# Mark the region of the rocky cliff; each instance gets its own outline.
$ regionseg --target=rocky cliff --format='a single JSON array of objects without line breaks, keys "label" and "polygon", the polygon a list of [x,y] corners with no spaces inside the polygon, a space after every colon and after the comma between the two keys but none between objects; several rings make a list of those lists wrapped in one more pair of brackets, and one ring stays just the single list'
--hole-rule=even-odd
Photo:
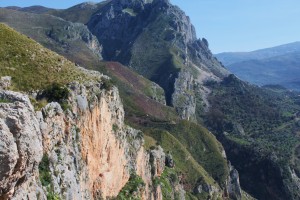
[{"label": "rocky cliff", "polygon": [[[208,108],[207,96],[208,90],[202,83],[213,80],[219,81],[229,73],[226,70],[213,56],[208,47],[208,43],[206,39],[197,39],[195,29],[191,23],[189,17],[177,7],[165,0],[145,1],[129,1],[115,0],[108,3],[96,12],[91,18],[87,25],[90,30],[98,39],[103,46],[103,58],[106,60],[116,60],[128,66],[153,81],[157,83],[165,90],[166,96],[167,104],[175,107],[177,111],[183,119],[196,119],[195,109],[197,101],[204,101],[203,105],[198,105]],[[200,99],[196,99],[197,92],[203,94]],[[200,85],[203,87],[196,87]]]},{"label": "rocky cliff", "polygon": [[144,199],[162,199],[159,187],[152,184],[154,178],[161,175],[164,170],[165,162],[165,155],[161,148],[147,152],[143,147],[143,137],[142,133],[129,127],[124,124],[124,111],[116,88],[105,90],[101,89],[101,82],[89,82],[85,84],[74,83],[69,84],[70,95],[68,100],[70,104],[70,109],[64,113],[59,103],[49,103],[40,111],[35,111],[27,95],[8,91],[0,91],[0,98],[7,101],[0,104],[1,112],[1,191],[0,195],[2,199],[44,199],[54,196],[64,199],[94,199],[116,197],[134,173],[143,178],[143,188],[140,192]]}]

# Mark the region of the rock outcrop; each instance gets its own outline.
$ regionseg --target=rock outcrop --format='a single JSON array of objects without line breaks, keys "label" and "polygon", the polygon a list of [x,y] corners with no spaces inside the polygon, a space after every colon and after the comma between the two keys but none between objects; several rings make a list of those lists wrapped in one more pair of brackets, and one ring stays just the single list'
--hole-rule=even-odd
[{"label": "rock outcrop", "polygon": [[209,91],[203,84],[208,81],[219,81],[228,74],[227,70],[215,59],[209,49],[209,45],[206,39],[197,39],[195,29],[187,15],[177,7],[172,5],[169,1],[161,0],[142,1],[140,0],[115,0],[108,3],[92,16],[87,25],[89,29],[98,39],[103,46],[102,56],[106,60],[116,60],[130,67],[139,73],[160,85],[165,90],[166,98],[166,103],[175,107],[181,118],[195,121],[196,117],[196,107],[202,107],[207,110],[209,106],[207,99]]},{"label": "rock outcrop", "polygon": [[0,91],[0,98],[8,101],[0,104],[0,115],[1,147],[0,152],[1,162],[0,199],[45,199],[50,195],[64,199],[104,199],[117,196],[128,181],[133,172],[143,178],[145,184],[141,195],[142,199],[157,200],[162,199],[161,189],[159,185],[154,186],[152,182],[155,177],[159,177],[163,173],[165,164],[165,154],[160,147],[148,153],[143,146],[143,136],[141,132],[131,128],[124,124],[124,110],[117,90],[114,86],[109,90],[102,89],[102,82],[91,81],[84,84],[74,82],[68,85],[70,95],[68,100],[70,109],[63,111],[60,104],[53,102],[48,104],[40,111],[35,112],[28,97],[23,94],[7,91]]},{"label": "rock outcrop", "polygon": [[18,93],[10,92],[0,92],[0,99],[5,99],[8,103],[0,103],[0,134],[1,132],[0,148],[0,199],[9,199],[14,196],[19,196],[20,190],[25,190],[27,198],[30,198],[35,192],[32,188],[31,182],[33,177],[38,175],[38,166],[40,161],[41,161],[43,149],[42,144],[42,138],[38,122],[34,112],[33,106],[31,105],[28,97]]},{"label": "rock outcrop", "polygon": [[230,174],[228,178],[228,193],[230,198],[234,200],[238,200],[242,199],[242,191],[239,180],[239,176],[238,172],[234,167],[229,164],[230,170]]}]

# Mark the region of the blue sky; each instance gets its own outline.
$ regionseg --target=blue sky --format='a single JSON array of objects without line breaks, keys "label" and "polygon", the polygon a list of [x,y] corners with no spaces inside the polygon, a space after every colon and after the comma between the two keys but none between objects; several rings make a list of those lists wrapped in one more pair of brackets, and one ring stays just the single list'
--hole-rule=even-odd
[{"label": "blue sky", "polygon": [[[184,10],[191,19],[196,28],[198,37],[205,37],[209,42],[211,50],[215,53],[227,51],[248,51],[262,48],[269,47],[296,41],[300,41],[300,0],[171,0],[172,3],[177,5]],[[66,8],[79,3],[83,2],[83,0],[67,0],[69,1],[58,0],[0,0],[0,7],[14,5],[23,7],[33,5],[41,5],[54,8]]]}]

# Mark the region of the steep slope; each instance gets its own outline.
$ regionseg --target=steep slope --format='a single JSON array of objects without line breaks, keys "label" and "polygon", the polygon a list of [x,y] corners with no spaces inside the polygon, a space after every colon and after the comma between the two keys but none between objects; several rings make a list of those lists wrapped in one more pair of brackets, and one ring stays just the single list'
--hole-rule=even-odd
[{"label": "steep slope", "polygon": [[271,87],[267,89],[259,88],[241,81],[232,74],[219,83],[209,83],[212,93],[209,100],[212,107],[209,112],[204,114],[205,124],[217,133],[217,137],[223,144],[229,159],[237,168],[240,173],[241,179],[241,184],[244,189],[259,199],[299,199],[299,181],[298,176],[294,173],[299,169],[298,160],[299,132],[299,119],[300,103],[299,94],[287,91],[279,87]]},{"label": "steep slope", "polygon": [[195,92],[194,87],[198,82],[200,86],[206,79],[219,80],[228,73],[212,55],[208,48],[208,44],[205,39],[197,40],[194,28],[191,24],[189,19],[178,7],[171,5],[169,1],[165,0],[143,1],[124,1],[116,0],[110,2],[93,15],[87,25],[91,31],[98,39],[103,46],[103,58],[106,60],[115,60],[129,66],[140,74],[160,85],[165,91],[167,104],[174,106],[182,118],[187,119],[195,119],[195,97],[198,92],[205,93],[205,88],[199,88]]},{"label": "steep slope", "polygon": [[[187,169],[181,157],[174,156],[175,166],[169,163],[174,163],[170,155],[166,156],[162,149],[154,143],[147,152],[143,146],[143,138],[142,133],[124,125],[124,111],[116,88],[112,86],[108,78],[96,72],[92,72],[79,68],[64,58],[44,48],[30,39],[1,24],[0,26],[1,40],[0,51],[3,58],[0,73],[1,77],[12,76],[12,87],[8,83],[5,88],[31,93],[30,98],[23,94],[0,90],[1,104],[1,131],[9,137],[2,140],[5,145],[17,146],[17,151],[9,146],[12,152],[1,151],[1,156],[6,159],[1,161],[5,175],[1,180],[1,198],[13,197],[13,199],[21,199],[25,197],[29,199],[90,199],[112,197],[119,199],[139,198],[146,199],[162,199],[165,194],[174,194],[173,198],[188,199],[196,196],[216,198],[225,195],[234,195],[234,192],[227,193],[227,187],[232,188],[233,184],[222,181],[225,185],[220,185],[192,157],[183,145],[172,136],[176,143],[175,147],[168,146],[168,151],[179,151],[191,159],[192,167],[197,172],[197,176]],[[221,150],[208,147],[220,157],[226,172],[227,166]],[[41,76],[35,76],[33,81],[25,72],[31,70],[42,73]],[[29,143],[36,144],[33,146],[27,145],[22,135],[27,132],[31,132]],[[195,179],[205,177],[196,182],[189,179],[180,178],[180,171],[184,171],[184,175]],[[130,79],[125,75],[132,74],[136,78],[133,72],[123,73],[118,69],[119,77]],[[216,145],[216,139],[212,137],[206,139]],[[137,84],[142,88],[149,87],[142,82]],[[17,162],[20,167],[13,170]],[[48,80],[43,75],[54,78]],[[47,103],[52,101],[58,101],[59,103]],[[160,140],[163,144],[169,140]],[[143,110],[144,116],[149,111]],[[24,87],[19,80],[24,81]],[[198,191],[193,191],[197,185]],[[53,86],[55,82],[59,87]],[[146,84],[152,84],[149,80]],[[16,141],[12,137],[17,137]]]},{"label": "steep slope", "polygon": [[[169,194],[174,198],[178,195],[169,190],[172,186],[172,174],[183,172],[183,176],[178,180],[187,191],[186,198],[202,198],[215,195],[220,196],[220,191],[224,192],[223,197],[228,196],[225,191],[234,188],[223,182],[229,171],[226,161],[222,155],[222,151],[217,142],[206,129],[191,122],[203,122],[222,142],[229,158],[241,173],[241,184],[258,199],[299,199],[299,161],[298,134],[299,130],[298,121],[299,104],[298,95],[276,88],[276,92],[251,86],[231,76],[227,77],[227,71],[212,57],[206,39],[193,43],[194,31],[187,17],[176,7],[170,5],[168,1],[157,1],[115,1],[109,2],[94,14],[88,24],[89,28],[103,44],[103,57],[108,60],[115,60],[129,64],[132,69],[157,82],[166,91],[166,101],[168,105],[173,105],[182,118],[191,120],[185,123],[177,119],[174,109],[165,106],[149,92],[148,81],[120,65],[113,62],[104,65],[91,66],[100,71],[106,71],[113,75],[121,90],[128,116],[127,123],[145,131],[148,135],[145,146],[150,142],[155,148],[157,142],[170,151],[179,168],[168,170],[156,181],[162,185],[171,186],[162,189],[163,196]],[[208,183],[215,179],[215,184],[198,184],[189,172],[196,174]],[[175,34],[175,38],[169,40],[165,31],[170,29]],[[236,173],[231,169],[231,178],[226,182],[231,183]],[[183,165],[182,157],[190,160],[189,165]],[[214,158],[212,163],[209,159],[210,155]],[[156,84],[149,84],[156,87],[160,89]],[[78,60],[82,58],[72,58]]]},{"label": "steep slope", "polygon": [[[2,168],[1,185],[1,198],[28,199],[62,198],[73,199],[91,199],[117,195],[129,179],[131,173],[140,171],[140,176],[148,176],[143,187],[150,189],[146,190],[144,195],[151,196],[151,169],[149,157],[142,147],[143,141],[141,133],[124,125],[124,113],[117,89],[113,87],[107,88],[104,83],[109,79],[97,72],[90,72],[82,69],[76,68],[74,64],[46,49],[24,36],[1,24],[0,26],[1,54],[5,59],[1,66],[1,76],[12,76],[12,89],[24,91],[39,90],[50,84],[68,84],[67,88],[68,94],[64,102],[68,104],[66,113],[61,108],[63,99],[58,99],[61,104],[55,103],[49,103],[40,111],[35,112],[31,103],[36,101],[33,96],[29,99],[27,95],[1,90],[1,132],[9,137],[2,137],[3,145],[10,145],[1,150],[1,164]],[[49,101],[53,98],[58,97],[66,89],[52,88],[52,93],[42,96]],[[41,74],[33,78],[35,82],[31,81],[25,72],[32,69]],[[137,165],[138,153],[140,161],[142,159],[145,165]],[[43,74],[54,78],[50,80],[42,76]],[[19,84],[20,80],[28,87]],[[13,76],[19,72],[17,79]],[[9,155],[5,150],[11,151]],[[113,179],[110,174],[114,174]]]},{"label": "steep slope", "polygon": [[84,60],[85,64],[91,65],[94,63],[89,63],[90,60],[96,60],[101,58],[101,52],[102,48],[98,41],[83,24],[77,23],[68,22],[60,18],[45,14],[37,14],[18,11],[0,8],[0,22],[5,23],[14,28],[20,32],[32,38],[48,48],[57,52],[60,54],[72,56],[74,58],[81,58],[77,60]]},{"label": "steep slope", "polygon": [[300,42],[293,42],[295,43],[291,43],[278,46],[264,49],[262,49],[250,52],[227,52],[214,55],[226,66],[228,66],[234,63],[236,63],[248,60],[257,60],[270,58],[280,56],[287,54],[298,52],[300,51]]},{"label": "steep slope", "polygon": [[42,6],[38,6],[20,7],[15,6],[3,7],[6,9],[25,12],[29,13],[40,14],[47,14],[55,16],[63,19],[70,22],[76,22],[84,24],[86,24],[89,20],[91,16],[109,1],[103,1],[99,3],[87,2],[76,5],[67,9],[57,9],[47,8]]},{"label": "steep slope", "polygon": [[82,80],[87,79],[85,75],[75,68],[75,64],[67,60],[63,57],[42,47],[42,46],[36,43],[32,40],[22,35],[14,33],[11,29],[7,28],[4,24],[1,24],[0,37],[1,42],[0,55],[0,72],[1,76],[10,76],[12,80],[11,90],[12,89],[19,91],[24,91],[44,89],[48,87],[53,83],[57,83],[63,85],[75,80]]}]

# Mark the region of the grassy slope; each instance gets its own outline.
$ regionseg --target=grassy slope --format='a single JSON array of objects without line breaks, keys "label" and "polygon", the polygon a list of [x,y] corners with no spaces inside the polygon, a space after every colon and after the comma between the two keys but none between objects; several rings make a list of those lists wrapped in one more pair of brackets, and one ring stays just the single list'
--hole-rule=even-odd
[{"label": "grassy slope", "polygon": [[[143,130],[147,133],[148,137],[146,139],[146,146],[148,147],[156,143],[150,138],[152,137],[161,143],[168,142],[169,138],[163,137],[157,139],[159,133],[165,133],[166,131],[179,141],[181,145],[180,147],[189,152],[197,162],[197,163],[201,165],[206,172],[211,177],[222,187],[224,187],[224,184],[228,176],[228,172],[227,161],[223,158],[222,153],[223,149],[221,145],[213,135],[209,133],[207,129],[201,126],[188,121],[179,121],[175,124],[170,123],[160,124],[152,124],[148,127],[141,125],[136,127]],[[178,150],[177,147],[172,150],[172,154],[176,154]]]},{"label": "grassy slope", "polygon": [[0,76],[12,76],[12,89],[17,90],[25,91],[43,89],[53,83],[66,84],[74,80],[81,80],[85,78],[85,75],[75,68],[75,64],[67,60],[63,57],[43,47],[31,39],[15,31],[4,24],[0,24]]},{"label": "grassy slope", "polygon": [[[90,66],[96,65],[95,64],[94,60],[98,60],[98,57],[88,48],[86,44],[78,35],[79,31],[84,31],[85,26],[75,25],[70,22],[65,21],[62,19],[50,15],[29,13],[0,8],[0,22],[7,24],[12,27],[19,32],[24,34],[28,36],[37,41],[44,46],[56,52],[81,65]],[[50,32],[52,32],[52,38],[48,37]]]},{"label": "grassy slope", "polygon": [[205,170],[193,157],[188,151],[185,146],[184,146],[171,134],[169,132],[157,129],[153,129],[151,130],[145,131],[146,135],[155,139],[158,144],[161,145],[166,152],[170,152],[172,154],[175,164],[175,169],[177,173],[181,175],[182,179],[181,181],[184,185],[187,191],[192,191],[197,183],[200,184],[207,183],[219,187],[218,185]]},{"label": "grassy slope", "polygon": [[[107,62],[104,67],[104,73],[112,77],[114,83],[118,86],[124,105],[126,113],[127,120],[136,123],[150,124],[153,123],[163,123],[166,121],[170,121],[179,120],[174,109],[170,107],[165,106],[150,98],[152,96],[150,88],[152,83],[148,80],[137,74],[126,67],[118,63],[112,62]],[[161,92],[157,92],[163,94],[163,90],[161,88]]]}]

